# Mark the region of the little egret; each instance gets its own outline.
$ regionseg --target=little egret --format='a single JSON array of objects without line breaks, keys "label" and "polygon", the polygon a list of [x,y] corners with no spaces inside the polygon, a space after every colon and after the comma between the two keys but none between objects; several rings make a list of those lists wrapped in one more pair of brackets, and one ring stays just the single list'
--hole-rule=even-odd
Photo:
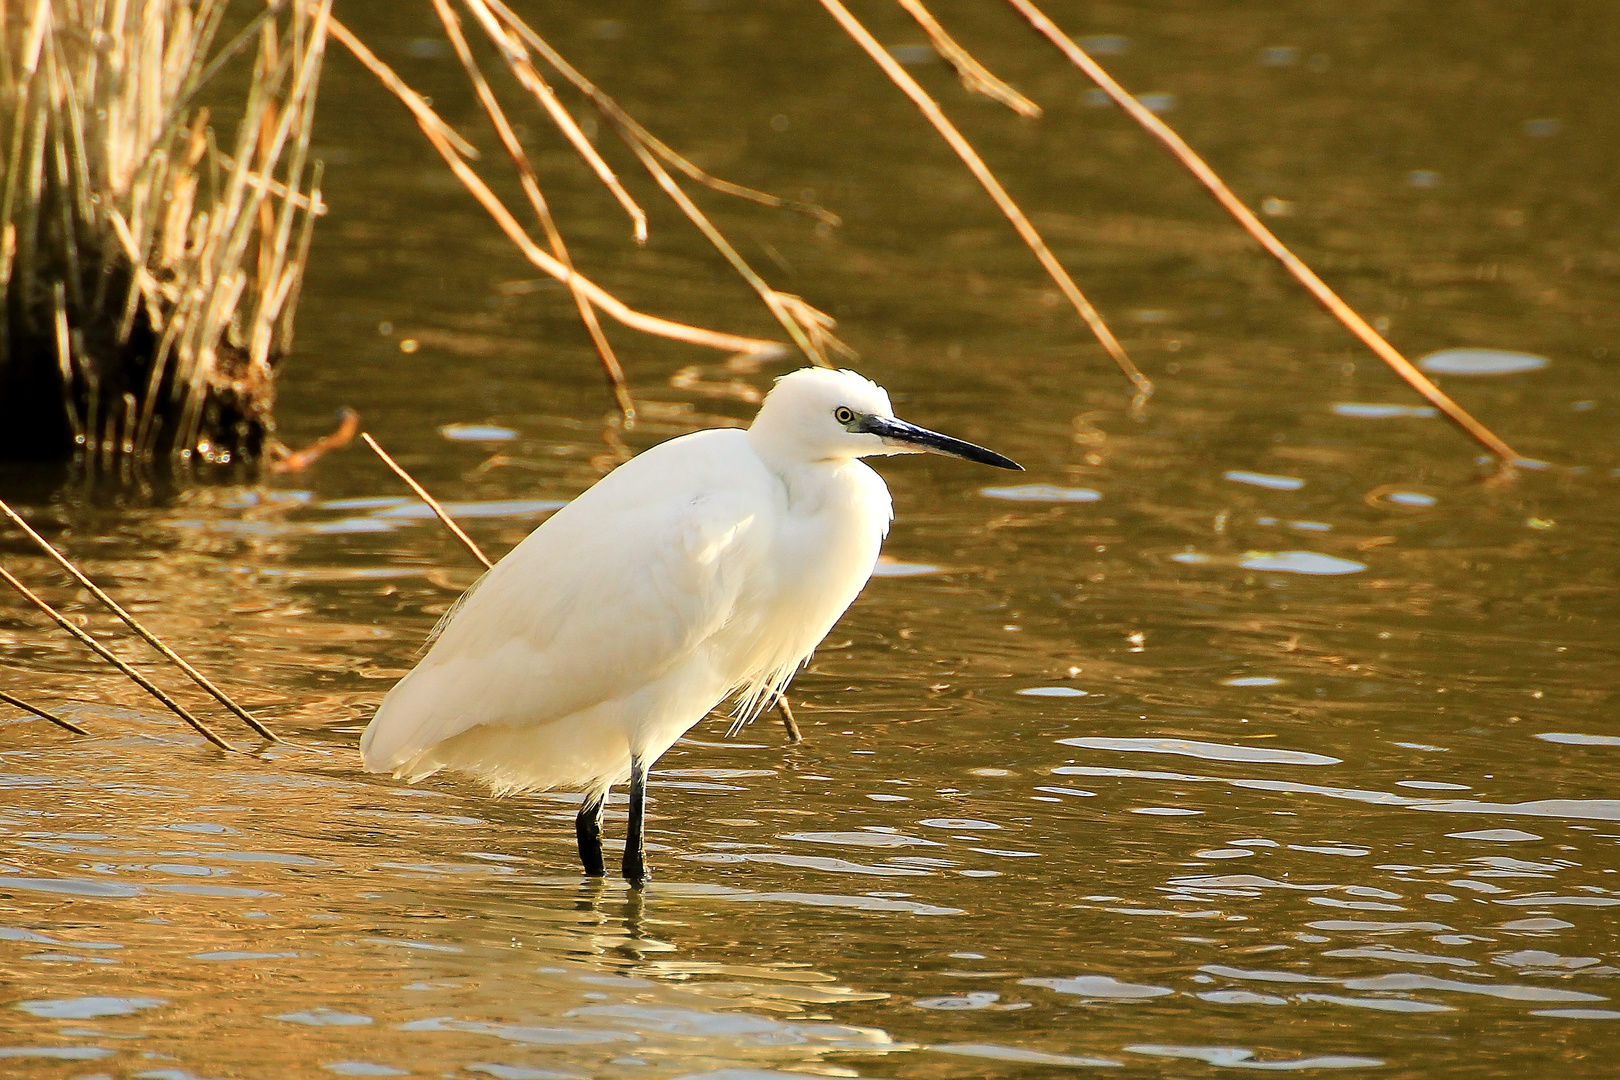
[{"label": "little egret", "polygon": [[562,787],[585,792],[575,823],[579,855],[588,876],[603,877],[602,811],[610,786],[629,778],[629,823],[621,872],[636,887],[647,881],[644,834],[647,770],[675,741],[720,702],[735,695],[739,723],[776,697],[868,582],[893,513],[888,488],[860,457],[932,451],[1015,471],[1022,467],[997,453],[896,419],[885,390],[854,372],[807,368],[779,378],[748,429],[709,429],[670,440],[631,459],[553,515],[490,570],[446,616],[428,654],[388,694],[362,737],[365,768],[415,781],[445,768],[481,778],[498,794]]}]

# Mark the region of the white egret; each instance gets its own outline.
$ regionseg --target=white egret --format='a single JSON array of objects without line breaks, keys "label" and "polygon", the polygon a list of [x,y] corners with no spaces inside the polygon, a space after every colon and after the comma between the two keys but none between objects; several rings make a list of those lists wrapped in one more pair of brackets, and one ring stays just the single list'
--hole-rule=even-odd
[{"label": "white egret", "polygon": [[426,657],[391,690],[362,736],[365,768],[416,781],[445,768],[482,778],[499,794],[561,787],[586,793],[575,823],[580,859],[588,876],[603,877],[602,810],[609,786],[630,779],[629,822],[622,871],[633,886],[645,883],[644,829],[647,770],[677,739],[723,700],[735,695],[739,722],[775,697],[869,581],[892,516],[890,492],[861,456],[933,452],[1018,471],[1018,464],[992,451],[898,420],[883,388],[853,372],[810,368],[779,378],[749,429],[709,429],[670,440],[631,459],[549,518],[487,573],[446,617]]}]

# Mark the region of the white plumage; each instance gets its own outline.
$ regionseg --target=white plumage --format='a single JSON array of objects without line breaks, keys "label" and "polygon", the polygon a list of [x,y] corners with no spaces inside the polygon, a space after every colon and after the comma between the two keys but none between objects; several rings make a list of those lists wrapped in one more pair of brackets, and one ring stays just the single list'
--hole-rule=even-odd
[{"label": "white plumage", "polygon": [[[422,662],[390,691],[361,741],[365,767],[415,780],[447,768],[480,777],[499,793],[560,787],[584,791],[597,822],[607,787],[631,777],[635,804],[645,769],[717,704],[736,694],[743,714],[773,699],[868,582],[891,518],[891,500],[882,480],[859,456],[936,449],[1001,465],[1006,459],[896,420],[883,388],[851,372],[805,369],[779,379],[749,430],[710,429],[671,440],[633,458],[553,515],[487,573],[452,611]],[[633,882],[644,879],[637,818],[624,865]],[[580,844],[587,871],[601,873],[599,849],[593,864],[582,810]]]}]

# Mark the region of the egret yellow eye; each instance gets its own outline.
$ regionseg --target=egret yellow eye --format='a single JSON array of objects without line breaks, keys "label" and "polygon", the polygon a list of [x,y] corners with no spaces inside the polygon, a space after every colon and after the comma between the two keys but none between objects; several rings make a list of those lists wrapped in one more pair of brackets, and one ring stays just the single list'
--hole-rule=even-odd
[{"label": "egret yellow eye", "polygon": [[847,425],[853,422],[855,418],[854,412],[847,407],[840,406],[834,410],[834,416],[836,421],[841,425]]}]

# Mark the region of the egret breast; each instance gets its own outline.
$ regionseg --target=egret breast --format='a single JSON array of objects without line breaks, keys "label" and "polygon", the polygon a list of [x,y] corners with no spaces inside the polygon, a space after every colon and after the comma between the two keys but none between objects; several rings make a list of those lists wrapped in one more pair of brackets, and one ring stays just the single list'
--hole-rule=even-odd
[{"label": "egret breast", "polygon": [[893,512],[888,489],[878,474],[856,459],[784,478],[770,553],[739,602],[738,613],[713,640],[723,669],[733,676],[733,683],[758,690],[785,681],[812,653],[865,586],[872,573]]}]

